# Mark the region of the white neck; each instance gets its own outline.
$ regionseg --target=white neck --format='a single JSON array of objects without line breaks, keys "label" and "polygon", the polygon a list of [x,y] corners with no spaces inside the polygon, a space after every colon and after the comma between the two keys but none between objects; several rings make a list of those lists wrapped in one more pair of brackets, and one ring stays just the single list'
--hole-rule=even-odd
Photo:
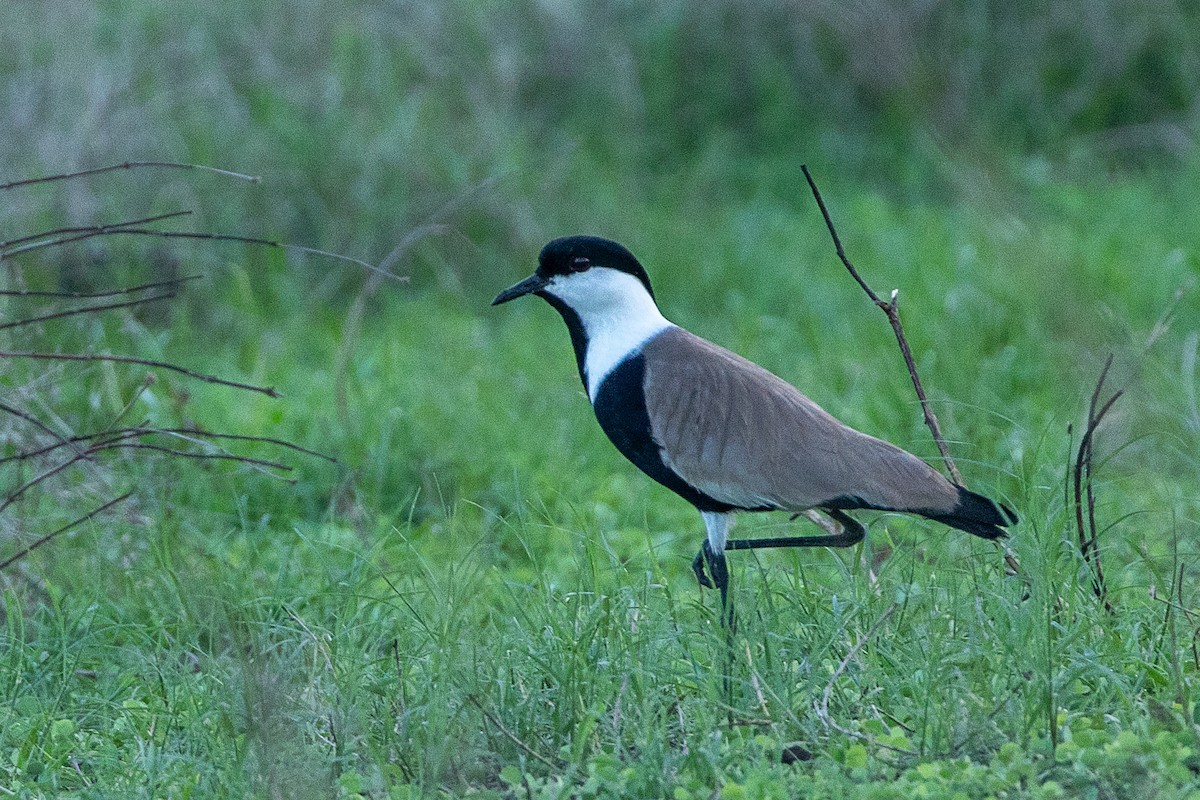
[{"label": "white neck", "polygon": [[601,383],[617,366],[639,350],[651,338],[672,325],[660,312],[649,293],[638,279],[623,271],[602,267],[594,267],[585,272],[556,277],[545,290],[566,302],[580,318],[588,341],[583,370],[589,397],[594,403]]}]

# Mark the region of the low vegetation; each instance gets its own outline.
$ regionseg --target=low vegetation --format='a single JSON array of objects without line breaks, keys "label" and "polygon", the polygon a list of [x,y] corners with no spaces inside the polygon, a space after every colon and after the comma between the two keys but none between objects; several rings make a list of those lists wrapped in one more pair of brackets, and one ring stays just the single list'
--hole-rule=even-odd
[{"label": "low vegetation", "polygon": [[[1200,791],[1197,354],[1200,343],[1194,191],[1200,167],[1187,144],[1195,37],[1185,10],[1130,21],[1102,3],[1086,18],[971,15],[948,3],[892,15],[895,55],[872,66],[872,20],[757,3],[710,12],[679,4],[630,20],[599,6],[394,5],[349,16],[314,1],[284,19],[237,6],[196,6],[178,18],[139,4],[59,5],[54,25],[0,30],[8,135],[0,138],[0,182],[139,158],[195,161],[263,175],[261,184],[203,172],[145,168],[0,190],[3,289],[86,294],[170,279],[172,298],[2,329],[0,352],[120,354],[278,391],[278,398],[146,364],[3,359],[0,400],[8,408],[0,419],[0,496],[79,454],[12,458],[66,437],[134,428],[189,432],[163,449],[104,449],[40,481],[3,508],[0,655],[0,796],[23,797],[1176,798]],[[740,626],[728,650],[714,594],[698,589],[688,564],[703,531],[691,508],[626,465],[593,423],[559,319],[540,305],[489,309],[491,295],[529,272],[541,242],[568,231],[612,235],[643,258],[668,317],[771,368],[847,422],[938,461],[887,323],[841,267],[798,169],[811,165],[854,263],[881,295],[895,288],[921,375],[966,482],[1021,512],[1009,545],[1021,568],[1011,575],[998,548],[931,523],[879,514],[854,550],[731,555]],[[12,240],[51,229],[126,221],[179,210],[195,212],[157,228],[250,236],[355,256],[410,278],[402,284],[347,262],[257,243],[112,235],[16,254]],[[1089,484],[1106,596],[1080,549],[1072,470],[1097,379],[1112,353],[1104,397],[1123,391],[1094,434]],[[0,296],[0,324],[54,313],[82,300]],[[776,535],[808,524],[770,515],[742,518],[738,535]],[[1090,42],[1113,56],[1072,73],[1061,54]],[[953,39],[944,64],[916,55]],[[709,92],[693,84],[694,60],[707,65]],[[995,74],[1013,74],[988,100],[981,90]],[[1001,73],[1021,55],[1038,73]],[[1030,32],[1020,49],[994,30]],[[68,46],[62,25],[87,34]],[[824,113],[796,113],[823,98]]]}]

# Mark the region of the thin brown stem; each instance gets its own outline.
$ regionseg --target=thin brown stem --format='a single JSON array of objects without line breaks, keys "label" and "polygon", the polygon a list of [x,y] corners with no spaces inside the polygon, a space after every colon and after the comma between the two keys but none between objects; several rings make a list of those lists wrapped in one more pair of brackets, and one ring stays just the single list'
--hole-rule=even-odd
[{"label": "thin brown stem", "polygon": [[190,230],[155,230],[151,228],[135,228],[114,227],[94,230],[79,234],[46,241],[40,241],[0,254],[0,259],[42,247],[54,247],[98,236],[113,236],[123,234],[138,236],[159,236],[163,239],[198,239],[206,241],[226,241],[239,242],[243,245],[257,245],[310,254],[358,265],[364,269],[402,283],[408,283],[408,277],[384,270],[359,258],[303,245],[290,245],[286,242],[278,242],[251,236],[241,236],[233,234],[213,234]]},{"label": "thin brown stem", "polygon": [[337,458],[320,452],[303,447],[288,441],[270,437],[196,431],[183,428],[156,429],[156,433],[195,436],[210,439],[223,439],[276,445],[306,455],[316,457],[335,464],[339,463]]},{"label": "thin brown stem", "polygon": [[0,190],[11,189],[38,184],[91,176],[119,170],[128,170],[142,168],[162,168],[204,171],[255,183],[261,182],[261,177],[248,175],[206,165],[159,161],[127,161],[121,163],[83,170],[74,172],[14,181],[0,184]]},{"label": "thin brown stem", "polygon": [[294,469],[287,465],[272,461],[243,456],[231,453],[202,453],[186,451],[159,445],[134,442],[118,442],[110,444],[105,444],[90,448],[93,453],[106,450],[133,449],[149,450],[166,453],[175,456],[200,460],[231,460],[250,465],[290,472]]},{"label": "thin brown stem", "polygon": [[112,442],[127,438],[134,438],[143,434],[140,428],[128,428],[78,435],[67,438],[59,437],[60,441],[31,451],[23,451],[0,459],[0,464],[16,461],[24,461],[43,456],[65,447],[77,445],[101,439]]},{"label": "thin brown stem", "polygon": [[474,695],[468,695],[468,700],[479,709],[482,714],[504,735],[524,752],[554,770],[558,769],[560,765],[535,750],[518,737],[505,726],[489,711],[483,705]]},{"label": "thin brown stem", "polygon": [[1122,395],[1124,390],[1117,390],[1103,405],[1098,402],[1113,361],[1113,355],[1109,354],[1103,367],[1089,402],[1087,423],[1079,444],[1073,467],[1074,511],[1082,560],[1091,567],[1093,592],[1109,613],[1113,610],[1109,597],[1098,545],[1098,531],[1095,515],[1095,499],[1093,475],[1094,443],[1095,434],[1101,422]]},{"label": "thin brown stem", "polygon": [[93,447],[76,454],[70,459],[31,479],[8,495],[0,504],[0,512],[4,511],[19,499],[25,493],[36,486],[80,461],[89,458],[94,451]]},{"label": "thin brown stem", "polygon": [[130,491],[98,507],[85,515],[46,535],[22,549],[2,562],[0,562],[0,571],[2,571],[34,550],[40,547],[65,532],[95,517],[131,497],[134,492]]},{"label": "thin brown stem", "polygon": [[[0,411],[10,414],[24,420],[40,430],[59,440],[60,444],[58,446],[71,444],[71,440],[51,428],[29,413],[4,403],[0,403]],[[4,461],[10,459],[0,459],[0,464]]]},{"label": "thin brown stem", "polygon": [[33,451],[25,451],[0,459],[0,464],[12,461],[26,460],[44,455],[62,447],[104,438],[111,442],[123,439],[165,435],[178,437],[190,440],[226,440],[252,442],[274,445],[307,455],[317,457],[333,463],[339,463],[336,458],[277,438],[198,431],[185,428],[155,428],[138,426],[75,436]]},{"label": "thin brown stem", "polygon": [[[82,460],[107,450],[136,449],[158,451],[174,456],[203,460],[233,460],[264,471],[271,469],[287,472],[292,471],[292,467],[276,462],[228,453],[199,453],[158,445],[130,441],[146,434],[160,432],[131,429],[112,433],[94,434],[84,437],[77,437],[71,444],[87,439],[105,438],[101,441],[93,443],[70,458],[31,479],[8,495],[0,504],[0,512],[4,511],[19,499],[24,493]],[[41,453],[56,449],[60,444],[44,449]],[[268,472],[272,477],[283,478]]]},{"label": "thin brown stem", "polygon": [[75,299],[96,299],[129,294],[168,287],[175,288],[185,283],[197,280],[205,276],[197,274],[169,280],[153,282],[125,288],[88,293],[49,291],[12,290],[0,289],[0,297],[27,298]]},{"label": "thin brown stem", "polygon": [[[802,164],[801,170],[804,175],[832,238],[838,258],[874,304],[884,312],[893,331],[921,407],[925,423],[941,456],[952,481],[957,485],[965,488],[965,482],[951,455],[941,430],[939,421],[927,397],[900,319],[898,308],[898,290],[893,291],[888,301],[882,300],[860,274],[848,257],[827,207],[807,166]],[[1011,575],[1020,574],[1021,568],[1019,560],[1006,544],[1001,543],[1006,570]]]},{"label": "thin brown stem", "polygon": [[84,362],[109,362],[139,365],[169,370],[204,382],[257,392],[277,399],[282,396],[274,387],[262,387],[223,379],[207,374],[194,371],[166,362],[122,356],[99,354],[73,354],[0,351],[0,358],[26,358],[36,360],[50,360]]},{"label": "thin brown stem", "polygon": [[4,330],[79,315],[136,306],[158,301],[175,298],[176,294],[172,292],[132,300],[72,309],[45,315],[0,324],[0,330]]},{"label": "thin brown stem", "polygon": [[[164,231],[133,226],[191,213],[190,211],[182,211],[153,217],[101,226],[63,228],[12,240],[0,247],[0,261],[37,249],[59,246],[100,236],[127,235],[154,236],[171,239],[191,239],[251,244],[310,254],[355,264],[379,276],[402,282],[409,282],[409,277],[397,275],[384,266],[378,266],[357,258],[311,247],[240,235],[182,231]],[[3,248],[19,242],[25,242],[20,246],[7,250]],[[58,233],[67,234],[53,239],[45,238]]]},{"label": "thin brown stem", "polygon": [[893,291],[889,301],[882,300],[862,277],[847,256],[830,214],[815,182],[805,164],[801,168],[820,210],[835,246],[837,255],[851,275],[877,307],[885,313],[896,338],[924,415],[924,420],[931,433],[952,480],[959,486],[965,485],[962,477],[948,449],[937,418],[923,388],[912,353],[903,329],[898,310],[898,291]]},{"label": "thin brown stem", "polygon": [[[153,223],[193,214],[191,210],[181,210],[122,222],[103,225],[61,227],[0,242],[0,251],[16,246],[51,238],[77,234],[102,234],[116,229]],[[35,248],[31,247],[13,251],[13,253]]]}]

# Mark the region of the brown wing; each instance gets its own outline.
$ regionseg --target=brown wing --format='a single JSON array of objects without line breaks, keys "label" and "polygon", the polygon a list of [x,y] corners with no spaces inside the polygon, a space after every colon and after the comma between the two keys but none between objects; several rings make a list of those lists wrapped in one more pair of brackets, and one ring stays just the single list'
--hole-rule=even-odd
[{"label": "brown wing", "polygon": [[644,346],[646,398],[652,433],[668,465],[689,483],[715,499],[741,507],[799,510],[839,503],[872,508],[933,512],[951,511],[958,501],[958,492],[942,475],[918,458],[894,446],[845,426],[793,387],[758,365],[681,329],[673,327]]}]

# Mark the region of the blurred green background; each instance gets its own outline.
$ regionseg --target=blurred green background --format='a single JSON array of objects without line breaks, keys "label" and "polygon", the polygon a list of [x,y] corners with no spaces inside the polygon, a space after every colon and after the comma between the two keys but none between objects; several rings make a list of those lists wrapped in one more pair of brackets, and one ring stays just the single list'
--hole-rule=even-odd
[{"label": "blurred green background", "polygon": [[[285,10],[242,4],[16,2],[5,6],[2,163],[16,177],[129,160],[131,154],[215,164],[267,176],[261,191],[210,208],[213,226],[253,220],[262,231],[361,255],[381,254],[447,201],[494,181],[456,220],[455,233],[415,259],[424,283],[463,282],[469,287],[560,230],[597,229],[637,240],[697,237],[646,225],[640,206],[650,203],[672,222],[755,200],[801,208],[797,164],[808,161],[821,177],[911,203],[983,203],[1026,217],[1029,188],[1046,180],[1101,182],[1146,170],[1176,175],[1192,159],[1200,84],[1195,8],[1185,2],[1144,8],[1119,2],[1062,2],[1051,7],[958,2],[894,3],[293,3]],[[155,191],[142,193],[77,182],[54,198],[68,216],[90,218],[117,194],[140,210],[150,201],[183,201],[202,188],[144,176]]]},{"label": "blurred green background", "polygon": [[[438,792],[506,796],[698,796],[782,784],[777,743],[806,741],[818,766],[790,776],[814,796],[919,785],[937,793],[1092,791],[1104,796],[1195,789],[1195,596],[1200,432],[1196,376],[1200,313],[1193,287],[1200,267],[1200,6],[1194,3],[708,2],[169,3],[8,0],[0,8],[0,183],[135,160],[188,161],[263,176],[256,184],[205,173],[142,169],[0,191],[0,239],[192,209],[174,228],[259,237],[390,263],[409,283],[382,281],[343,261],[240,244],[110,236],[3,260],[9,286],[86,291],[197,273],[206,276],[169,305],[3,332],[5,349],[123,352],[281,389],[279,401],[166,375],[142,391],[143,370],[5,361],[0,392],[65,432],[101,429],[119,416],[284,439],[338,456],[337,467],[292,456],[294,485],[253,471],[130,453],[68,472],[11,510],[3,543],[14,550],[128,488],[138,490],[130,510],[47,545],[0,576],[9,621],[0,671],[7,700],[0,785],[17,794],[406,797]],[[994,550],[930,525],[880,517],[862,554],[809,553],[738,562],[734,580],[748,607],[776,608],[743,621],[746,654],[732,699],[721,692],[711,598],[697,594],[687,565],[702,531],[693,510],[625,465],[593,424],[560,320],[539,302],[489,309],[493,294],[529,273],[544,241],[584,232],[621,240],[646,264],[667,317],[776,371],[848,423],[936,460],[888,326],[841,267],[799,170],[811,166],[852,259],[880,294],[897,287],[914,354],[968,484],[1022,511],[1013,547],[1029,570],[1033,600],[999,574]],[[1065,479],[1087,401],[1108,352],[1124,395],[1098,440],[1103,557],[1124,615],[1104,627],[1078,554]],[[850,642],[865,634],[893,595],[908,608],[833,712],[870,744],[820,723],[810,712]],[[11,417],[1,428],[9,454],[38,439]],[[724,727],[725,705],[771,725]],[[781,518],[743,521],[747,536],[779,530]],[[27,317],[31,305],[3,299],[6,319]],[[10,487],[30,475],[5,463]]]}]

